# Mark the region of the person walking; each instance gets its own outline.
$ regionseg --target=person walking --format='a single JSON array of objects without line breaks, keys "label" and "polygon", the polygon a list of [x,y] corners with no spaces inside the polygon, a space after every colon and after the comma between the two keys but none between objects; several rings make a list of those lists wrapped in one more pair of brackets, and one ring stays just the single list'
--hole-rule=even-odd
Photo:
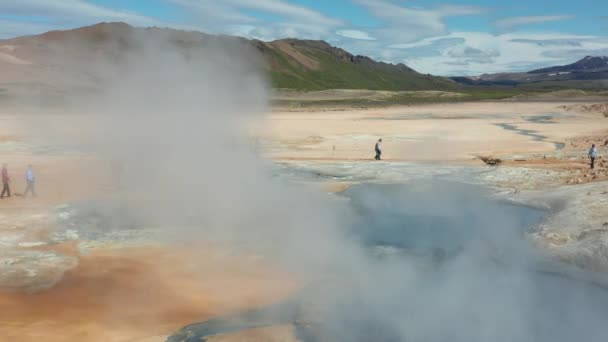
[{"label": "person walking", "polygon": [[28,165],[25,176],[27,185],[23,196],[27,197],[30,192],[33,197],[37,197],[35,190],[35,176],[33,170],[32,165]]},{"label": "person walking", "polygon": [[375,151],[376,155],[375,156],[375,160],[381,160],[382,151],[381,148],[382,139],[379,139],[375,145]]},{"label": "person walking", "polygon": [[0,198],[4,199],[5,195],[6,195],[11,198],[10,185],[10,178],[8,172],[7,165],[5,162],[2,167],[1,175],[3,186],[2,193],[1,191]]},{"label": "person walking", "polygon": [[588,156],[590,159],[590,168],[593,169],[594,169],[595,162],[597,155],[597,149],[595,144],[594,143],[589,151]]}]

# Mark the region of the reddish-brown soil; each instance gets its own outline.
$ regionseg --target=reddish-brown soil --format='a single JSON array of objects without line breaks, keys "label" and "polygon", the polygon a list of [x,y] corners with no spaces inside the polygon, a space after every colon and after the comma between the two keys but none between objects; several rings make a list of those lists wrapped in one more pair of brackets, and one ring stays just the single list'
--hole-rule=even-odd
[{"label": "reddish-brown soil", "polygon": [[64,278],[56,287],[44,292],[33,294],[0,292],[0,336],[12,341],[131,341],[148,337],[166,335],[183,325],[218,315],[271,303],[287,296],[296,286],[285,274],[258,264],[252,264],[245,259],[216,257],[210,249],[195,247],[166,248],[156,247],[123,250],[105,250],[82,257],[78,267],[66,273]]}]

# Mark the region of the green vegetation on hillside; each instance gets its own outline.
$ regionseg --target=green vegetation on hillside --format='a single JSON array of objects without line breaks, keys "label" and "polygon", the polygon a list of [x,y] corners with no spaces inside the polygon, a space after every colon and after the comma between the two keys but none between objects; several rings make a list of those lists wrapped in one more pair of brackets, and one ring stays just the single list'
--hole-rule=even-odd
[{"label": "green vegetation on hillside", "polygon": [[274,106],[294,109],[301,108],[368,108],[401,105],[410,105],[440,103],[456,103],[463,102],[512,100],[521,101],[562,101],[566,99],[579,99],[608,100],[608,91],[593,92],[577,90],[566,91],[562,90],[555,92],[550,91],[508,87],[471,87],[455,92],[431,91],[405,91],[389,92],[383,91],[373,92],[353,91],[352,97],[347,94],[337,95],[332,93],[328,96],[326,91],[316,92],[296,92],[292,95],[278,95],[271,101]]},{"label": "green vegetation on hillside", "polygon": [[[335,89],[361,89],[391,91],[410,91],[429,90],[454,91],[467,94],[468,100],[497,99],[528,93],[545,92],[569,89],[580,89],[590,91],[600,91],[608,88],[608,80],[546,80],[508,85],[500,84],[466,84],[456,82],[449,78],[418,73],[406,66],[378,62],[366,57],[354,56],[347,52],[321,41],[312,41],[287,39],[268,43],[259,42],[264,47],[261,51],[267,66],[270,82],[273,88],[312,91]],[[416,97],[401,96],[393,101],[406,103],[424,101],[428,101],[429,97],[423,99]],[[441,101],[447,101],[447,99],[437,99]]]},{"label": "green vegetation on hillside", "polygon": [[[6,40],[5,44],[19,46],[23,51],[30,50],[33,58],[39,53],[44,59],[57,61],[57,65],[47,70],[59,79],[67,75],[72,79],[94,80],[89,71],[84,75],[78,75],[84,70],[61,64],[73,60],[83,60],[92,53],[96,56],[119,58],[127,51],[142,48],[138,42],[140,37],[152,37],[161,41],[169,40],[180,53],[196,58],[216,49],[231,54],[239,54],[267,72],[269,85],[276,89],[287,89],[301,91],[356,90],[367,90],[396,93],[391,95],[386,94],[372,98],[354,97],[348,100],[366,105],[480,100],[489,99],[501,99],[519,95],[525,96],[554,91],[573,89],[595,92],[607,91],[608,87],[608,69],[605,57],[597,58],[588,57],[571,65],[546,69],[552,72],[545,75],[538,70],[528,73],[508,73],[483,76],[479,78],[458,77],[450,78],[418,73],[405,65],[378,62],[364,56],[357,56],[323,41],[292,39],[284,39],[271,42],[226,36],[214,36],[202,33],[158,28],[136,28],[124,23],[102,23],[96,25],[65,31],[54,31],[39,35]],[[13,78],[20,83],[27,82],[36,83],[36,90],[41,85],[52,92],[54,97],[63,97],[61,90],[37,76],[47,73],[39,71],[37,63],[18,67],[23,76]],[[458,93],[462,96],[426,95],[407,93],[416,91],[438,91]],[[322,101],[346,101],[345,99],[326,99]],[[8,80],[4,80],[0,85],[9,86]],[[0,99],[7,94],[0,89]],[[55,64],[45,63],[44,69]],[[96,87],[93,83],[84,87]],[[88,44],[77,44],[73,42],[85,42]],[[553,69],[561,74],[554,75]],[[59,58],[55,52],[62,52]],[[291,101],[286,98],[279,101]]]},{"label": "green vegetation on hillside", "polygon": [[451,90],[459,88],[454,82],[445,78],[416,73],[408,68],[366,60],[361,62],[354,62],[342,59],[328,51],[297,45],[293,47],[304,55],[317,63],[317,68],[311,68],[296,62],[291,56],[277,48],[270,48],[270,56],[266,56],[270,61],[270,76],[272,87],[277,88],[307,90],[350,89],[391,90]]}]

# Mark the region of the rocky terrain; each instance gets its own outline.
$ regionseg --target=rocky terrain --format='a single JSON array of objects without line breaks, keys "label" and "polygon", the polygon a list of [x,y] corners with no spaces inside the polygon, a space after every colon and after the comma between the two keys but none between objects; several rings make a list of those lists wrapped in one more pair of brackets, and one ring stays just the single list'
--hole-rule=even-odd
[{"label": "rocky terrain", "polygon": [[606,214],[606,207],[608,203],[608,182],[604,181],[574,187],[570,186],[560,187],[539,193],[533,192],[523,194],[518,198],[545,204],[552,213],[546,221],[531,236],[541,247],[545,251],[558,260],[586,269],[599,272],[608,272],[608,218]]},{"label": "rocky terrain", "polygon": [[573,112],[595,113],[600,114],[608,118],[608,103],[597,103],[593,104],[581,104],[565,105],[560,108]]}]

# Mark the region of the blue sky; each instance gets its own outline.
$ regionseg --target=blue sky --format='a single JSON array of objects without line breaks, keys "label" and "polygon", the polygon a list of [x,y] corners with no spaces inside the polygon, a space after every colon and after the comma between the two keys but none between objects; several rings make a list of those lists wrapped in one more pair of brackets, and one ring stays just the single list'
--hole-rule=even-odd
[{"label": "blue sky", "polygon": [[421,72],[443,75],[470,75],[507,71],[520,71],[545,66],[569,63],[588,55],[608,55],[608,0],[549,1],[545,0],[513,0],[509,1],[477,0],[444,1],[438,0],[19,0],[0,0],[0,38],[39,33],[50,30],[72,28],[104,21],[123,21],[136,26],[158,26],[244,36],[250,38],[269,40],[291,37],[306,39],[322,39],[356,54],[366,55],[382,61],[406,64]]}]

